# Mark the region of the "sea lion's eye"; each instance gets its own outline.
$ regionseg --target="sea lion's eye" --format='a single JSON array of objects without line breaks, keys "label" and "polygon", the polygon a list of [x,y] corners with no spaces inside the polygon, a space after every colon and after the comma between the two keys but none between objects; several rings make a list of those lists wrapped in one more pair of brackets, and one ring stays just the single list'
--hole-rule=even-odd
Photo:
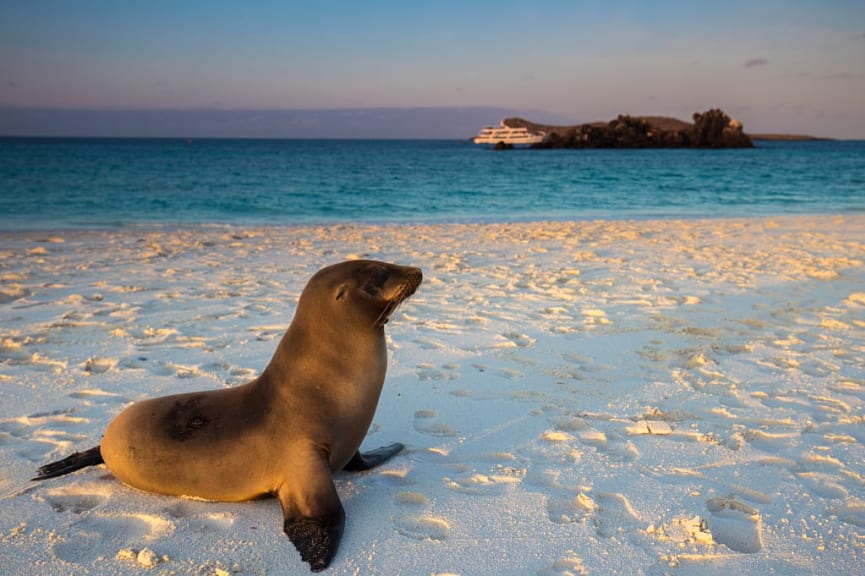
[{"label": "sea lion's eye", "polygon": [[378,268],[373,273],[372,271],[363,288],[370,296],[377,296],[386,282],[389,275],[387,270],[383,268]]},{"label": "sea lion's eye", "polygon": [[345,285],[341,285],[339,290],[336,296],[336,300],[338,301],[342,299],[345,295],[347,291],[347,287]]}]

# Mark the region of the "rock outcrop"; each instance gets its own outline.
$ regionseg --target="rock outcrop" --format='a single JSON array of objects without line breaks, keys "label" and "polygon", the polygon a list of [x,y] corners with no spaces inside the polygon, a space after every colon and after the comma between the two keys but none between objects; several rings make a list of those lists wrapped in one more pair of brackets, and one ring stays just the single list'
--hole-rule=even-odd
[{"label": "rock outcrop", "polygon": [[543,131],[547,136],[543,142],[532,147],[549,149],[560,148],[742,148],[754,147],[751,138],[744,132],[741,122],[732,119],[719,109],[713,109],[693,115],[693,124],[670,118],[621,115],[607,123],[592,123],[568,127],[539,125],[520,118],[509,118],[503,122],[509,126],[525,126],[531,131]]}]

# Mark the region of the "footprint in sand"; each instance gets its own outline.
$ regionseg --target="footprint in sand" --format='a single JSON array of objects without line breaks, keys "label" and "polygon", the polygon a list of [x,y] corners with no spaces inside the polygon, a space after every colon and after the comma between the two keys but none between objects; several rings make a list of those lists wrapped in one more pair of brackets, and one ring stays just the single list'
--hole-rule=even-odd
[{"label": "footprint in sand", "polygon": [[514,467],[498,464],[489,474],[485,474],[467,470],[463,476],[452,479],[448,477],[443,478],[446,487],[458,493],[470,495],[499,495],[510,488],[521,483],[524,476],[524,471]]},{"label": "footprint in sand", "polygon": [[833,392],[846,395],[852,395],[860,398],[865,399],[865,383],[848,379],[842,379],[836,384],[827,386],[827,389]]},{"label": "footprint in sand", "polygon": [[416,344],[423,350],[440,350],[445,348],[445,345],[441,341],[431,338],[421,337],[415,339],[414,342]]},{"label": "footprint in sand", "polygon": [[797,432],[793,432],[773,433],[757,429],[744,431],[743,436],[746,441],[753,446],[758,449],[769,452],[777,453],[792,447],[794,443],[801,435]]},{"label": "footprint in sand", "polygon": [[445,520],[424,512],[424,509],[428,507],[429,501],[424,494],[413,492],[400,492],[395,496],[395,500],[407,513],[393,519],[396,530],[402,535],[417,540],[433,540],[442,541],[448,538],[451,526]]},{"label": "footprint in sand", "polygon": [[547,497],[547,511],[550,521],[560,525],[579,521],[596,508],[594,501],[585,494],[590,489],[566,484],[561,482],[562,470],[550,468],[534,468],[528,470],[525,476],[525,483],[527,487],[534,487]]},{"label": "footprint in sand", "polygon": [[190,502],[182,501],[164,508],[168,516],[179,521],[184,520],[188,522],[189,528],[193,531],[205,533],[222,531],[231,528],[235,521],[235,516],[229,513],[218,511],[208,502]]},{"label": "footprint in sand", "polygon": [[119,361],[118,365],[121,369],[136,370],[140,369],[149,371],[153,376],[170,376],[176,373],[167,363],[156,361],[151,361],[147,356],[139,355],[125,357]]},{"label": "footprint in sand", "polygon": [[593,428],[589,428],[578,435],[580,442],[588,446],[596,448],[599,452],[607,454],[617,460],[626,461],[632,461],[640,458],[640,453],[635,444],[628,439],[614,432],[607,434],[599,430]]},{"label": "footprint in sand", "polygon": [[514,381],[525,379],[525,373],[516,369],[505,367],[499,367],[476,363],[471,366],[479,372],[493,374],[504,379]]},{"label": "footprint in sand", "polygon": [[834,499],[846,499],[849,493],[847,489],[838,482],[839,479],[834,475],[817,472],[799,472],[795,475],[806,488],[811,492],[823,498]]},{"label": "footprint in sand", "polygon": [[442,519],[430,516],[403,516],[394,520],[395,527],[400,534],[407,537],[418,540],[430,540],[443,541],[447,539],[450,531],[450,525]]},{"label": "footprint in sand", "polygon": [[28,438],[28,426],[21,421],[21,419],[5,419],[0,422],[0,445],[9,444],[13,444],[24,441]]},{"label": "footprint in sand", "polygon": [[414,417],[414,426],[415,430],[423,434],[439,437],[453,437],[457,435],[456,430],[438,420],[438,412],[430,410],[420,410],[415,412]]},{"label": "footprint in sand", "polygon": [[396,489],[403,488],[416,484],[416,481],[411,474],[411,468],[390,468],[386,469],[381,469],[375,476],[373,482],[381,482]]},{"label": "footprint in sand", "polygon": [[118,364],[119,360],[115,358],[109,358],[91,357],[80,365],[83,372],[90,374],[103,374],[115,368]]},{"label": "footprint in sand", "polygon": [[111,488],[91,483],[87,484],[67,486],[53,489],[47,493],[46,499],[51,505],[55,512],[61,513],[68,512],[79,514],[94,509],[109,499]]},{"label": "footprint in sand", "polygon": [[438,368],[431,364],[427,363],[417,365],[416,375],[420,381],[430,381],[455,380],[459,378],[459,367],[452,364],[444,365]]},{"label": "footprint in sand", "polygon": [[706,504],[708,509],[711,513],[711,517],[708,521],[708,527],[715,541],[735,551],[745,553],[756,553],[762,549],[762,522],[760,512],[752,507],[739,501],[732,496],[709,499]]},{"label": "footprint in sand", "polygon": [[579,432],[589,428],[589,424],[584,418],[570,414],[563,410],[564,413],[560,415],[554,415],[549,418],[550,425],[553,425],[556,430],[567,432]]},{"label": "footprint in sand", "polygon": [[121,395],[115,393],[102,390],[98,388],[90,388],[74,392],[69,395],[72,398],[82,400],[85,405],[93,405],[111,403],[124,403],[128,401]]},{"label": "footprint in sand", "polygon": [[640,519],[627,498],[623,494],[611,493],[599,493],[596,495],[597,511],[594,520],[595,530],[599,536],[609,538],[617,534],[631,532],[638,527]]},{"label": "footprint in sand", "polygon": [[646,534],[662,542],[674,543],[681,548],[698,546],[704,549],[714,545],[714,541],[708,527],[708,522],[699,516],[685,514],[674,517],[669,520],[658,525],[650,524],[645,530]]},{"label": "footprint in sand", "polygon": [[143,369],[149,371],[152,375],[162,377],[168,377],[173,376],[180,379],[185,379],[201,377],[207,377],[208,373],[199,366],[193,365],[186,365],[165,361],[152,361],[147,356],[137,355],[118,360],[118,366],[123,369]]},{"label": "footprint in sand", "polygon": [[69,526],[70,538],[54,545],[53,550],[56,557],[67,562],[88,565],[104,554],[105,549],[121,550],[125,548],[139,546],[143,543],[149,543],[172,533],[175,527],[174,523],[161,517],[145,514],[109,515],[90,514]]},{"label": "footprint in sand", "polygon": [[90,444],[93,440],[89,434],[84,433],[83,427],[91,422],[90,413],[93,406],[98,413],[102,415],[102,406],[111,403],[124,403],[128,400],[119,395],[94,388],[74,392],[68,395],[72,400],[73,407],[41,412],[0,420],[0,445],[19,445],[18,455],[30,462],[43,464],[49,460],[65,456]]},{"label": "footprint in sand", "polygon": [[845,505],[834,509],[830,509],[829,512],[838,516],[844,522],[861,528],[865,528],[865,502],[860,501]]},{"label": "footprint in sand", "polygon": [[17,454],[33,463],[44,462],[50,456],[72,452],[77,445],[89,441],[89,436],[75,431],[83,424],[89,423],[89,419],[78,414],[78,410],[70,408],[6,419],[0,421],[0,436],[5,444],[20,443],[22,447]]},{"label": "footprint in sand", "polygon": [[525,348],[532,347],[536,342],[537,340],[525,334],[513,332],[500,335],[499,339],[505,340],[499,347],[514,347]]},{"label": "footprint in sand", "polygon": [[570,495],[563,497],[551,497],[547,504],[547,509],[548,515],[551,521],[558,524],[565,524],[574,522],[578,522],[590,515],[596,513],[598,509],[597,503],[588,495],[581,490],[576,496]]},{"label": "footprint in sand", "polygon": [[399,492],[394,497],[394,499],[398,504],[406,506],[424,507],[429,504],[428,498],[423,494],[416,492]]},{"label": "footprint in sand", "polygon": [[562,557],[557,560],[550,566],[538,571],[538,576],[583,576],[589,573],[585,567],[581,558],[572,550],[567,550]]},{"label": "footprint in sand", "polygon": [[523,379],[525,375],[522,371],[510,368],[501,368],[495,370],[494,373],[498,376],[505,379],[514,381]]}]

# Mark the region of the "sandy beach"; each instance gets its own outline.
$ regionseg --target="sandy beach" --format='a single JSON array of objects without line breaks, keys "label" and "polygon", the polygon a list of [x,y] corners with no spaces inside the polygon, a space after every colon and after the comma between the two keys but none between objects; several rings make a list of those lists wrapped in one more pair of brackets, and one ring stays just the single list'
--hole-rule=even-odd
[{"label": "sandy beach", "polygon": [[244,384],[264,368],[289,322],[301,289],[316,269],[344,259],[367,257],[422,267],[426,281],[387,325],[390,359],[387,382],[364,449],[401,440],[408,449],[380,468],[358,475],[339,474],[336,483],[348,516],[342,545],[328,574],[435,575],[700,574],[855,574],[865,565],[865,215],[710,220],[305,227],[225,227],[0,233],[0,572],[19,575],[112,574],[308,574],[308,569],[282,531],[280,505],[273,499],[231,505],[147,494],[121,484],[102,466],[38,484],[28,481],[40,465],[97,444],[107,423],[126,405],[152,396]]}]

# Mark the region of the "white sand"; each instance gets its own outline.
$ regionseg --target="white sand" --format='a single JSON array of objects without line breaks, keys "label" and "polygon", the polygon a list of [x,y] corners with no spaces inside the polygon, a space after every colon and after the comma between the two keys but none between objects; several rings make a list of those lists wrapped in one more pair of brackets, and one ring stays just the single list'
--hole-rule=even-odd
[{"label": "white sand", "polygon": [[861,573],[865,557],[865,216],[693,221],[247,229],[214,227],[191,230],[0,234],[0,570],[5,574],[304,574],[307,569],[282,531],[278,501],[222,504],[151,495],[124,486],[100,466],[36,485],[27,482],[40,464],[95,445],[108,421],[130,402],[158,395],[239,384],[264,368],[293,312],[297,295],[314,270],[345,258],[366,256],[423,267],[425,284],[388,325],[391,357],[387,383],[365,448],[402,440],[410,448],[378,470],[336,479],[347,513],[346,532],[330,574],[475,575]]}]

